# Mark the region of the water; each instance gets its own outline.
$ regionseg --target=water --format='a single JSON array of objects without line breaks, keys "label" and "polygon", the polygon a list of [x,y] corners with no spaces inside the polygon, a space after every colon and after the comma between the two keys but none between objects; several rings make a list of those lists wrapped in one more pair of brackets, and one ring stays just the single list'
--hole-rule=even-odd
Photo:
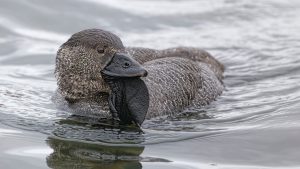
[{"label": "water", "polygon": [[[264,168],[300,168],[300,111],[300,33],[300,2],[296,0],[277,1],[273,0],[256,1],[244,0],[217,0],[213,1],[175,0],[152,1],[148,0],[112,0],[66,1],[26,0],[20,1],[0,0],[0,158],[0,168],[22,168],[27,169],[58,168],[143,168],[147,169],[158,168],[170,169],[231,168],[259,169]],[[162,49],[177,46],[188,46],[201,47],[209,52],[226,65],[225,80],[226,89],[219,99],[203,109],[191,110],[177,117],[155,119],[145,122],[142,132],[130,127],[117,127],[110,123],[71,116],[67,111],[58,110],[52,102],[51,98],[56,88],[56,81],[54,77],[55,54],[59,46],[72,34],[86,28],[101,28],[112,31],[120,36],[126,46],[138,46]]]}]

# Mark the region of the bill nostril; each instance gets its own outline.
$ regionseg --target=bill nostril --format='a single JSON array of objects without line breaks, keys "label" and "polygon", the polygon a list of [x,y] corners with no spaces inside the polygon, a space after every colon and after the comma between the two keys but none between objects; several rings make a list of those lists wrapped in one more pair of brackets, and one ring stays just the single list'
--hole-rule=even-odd
[{"label": "bill nostril", "polygon": [[131,63],[130,62],[126,62],[121,66],[126,69],[130,67],[131,65]]}]

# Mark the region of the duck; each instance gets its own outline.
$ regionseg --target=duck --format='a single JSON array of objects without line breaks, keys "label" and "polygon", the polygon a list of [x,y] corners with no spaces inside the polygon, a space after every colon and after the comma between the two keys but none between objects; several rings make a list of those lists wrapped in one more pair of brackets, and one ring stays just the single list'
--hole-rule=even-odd
[{"label": "duck", "polygon": [[135,124],[139,126],[147,119],[163,116],[172,116],[180,113],[189,108],[206,106],[217,98],[224,91],[223,74],[226,67],[206,51],[195,47],[177,47],[159,50],[139,47],[125,47],[119,37],[112,32],[101,29],[86,29],[74,34],[64,43],[59,48],[56,56],[55,75],[58,87],[57,92],[60,97],[64,99],[73,113],[83,115],[92,114],[102,118],[111,118],[119,121],[123,124]]}]

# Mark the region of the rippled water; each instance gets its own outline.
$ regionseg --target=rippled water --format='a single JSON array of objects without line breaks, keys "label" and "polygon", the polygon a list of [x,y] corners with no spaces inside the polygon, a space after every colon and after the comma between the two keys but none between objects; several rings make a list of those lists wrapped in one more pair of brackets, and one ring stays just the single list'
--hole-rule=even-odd
[{"label": "rippled water", "polygon": [[[209,168],[300,168],[300,162],[300,82],[300,1],[296,0],[277,1],[273,0],[256,1],[244,0],[218,0],[212,1],[182,0],[138,0],[110,0],[66,1],[26,0],[20,1],[0,0],[0,156],[1,168],[107,168],[170,168],[174,169]],[[148,121],[143,125],[143,132],[133,128],[121,126],[115,126],[110,122],[105,122],[71,116],[67,111],[58,110],[51,100],[56,88],[54,73],[55,55],[58,48],[72,34],[85,28],[102,28],[112,31],[120,36],[126,46],[137,46],[163,49],[176,46],[193,46],[205,49],[226,65],[225,80],[226,89],[219,99],[203,109],[191,110],[177,117],[159,118]]]}]

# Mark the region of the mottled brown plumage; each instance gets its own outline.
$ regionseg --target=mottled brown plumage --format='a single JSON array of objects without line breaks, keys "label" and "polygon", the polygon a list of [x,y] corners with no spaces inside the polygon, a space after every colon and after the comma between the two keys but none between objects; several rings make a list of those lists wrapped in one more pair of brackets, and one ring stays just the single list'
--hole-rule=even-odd
[{"label": "mottled brown plumage", "polygon": [[71,103],[71,106],[83,113],[91,112],[107,117],[109,116],[107,105],[107,96],[110,91],[107,85],[102,78],[100,72],[110,60],[110,57],[99,54],[97,50],[105,48],[111,51],[120,51],[128,53],[148,71],[148,76],[142,78],[146,84],[149,91],[150,103],[146,118],[150,118],[162,115],[170,115],[178,113],[189,107],[199,107],[207,104],[216,99],[216,97],[222,93],[223,89],[222,79],[223,79],[224,66],[209,54],[205,51],[197,48],[183,47],[173,48],[162,50],[158,50],[143,48],[124,48],[120,39],[115,35],[109,32],[97,29],[91,29],[82,31],[73,35],[67,42],[62,45],[58,52],[56,60],[56,76],[58,80],[58,92]]},{"label": "mottled brown plumage", "polygon": [[101,76],[100,71],[110,62],[111,56],[100,53],[99,54],[99,50],[108,50],[108,53],[118,51],[124,51],[124,47],[120,39],[115,35],[107,31],[96,29],[91,29],[87,30],[84,30],[73,35],[72,35],[70,39],[61,46],[57,53],[56,62],[55,73],[57,80],[59,92],[68,100],[73,100],[86,99],[91,97],[95,97],[99,92],[108,92],[109,90],[108,86],[104,82]]}]

